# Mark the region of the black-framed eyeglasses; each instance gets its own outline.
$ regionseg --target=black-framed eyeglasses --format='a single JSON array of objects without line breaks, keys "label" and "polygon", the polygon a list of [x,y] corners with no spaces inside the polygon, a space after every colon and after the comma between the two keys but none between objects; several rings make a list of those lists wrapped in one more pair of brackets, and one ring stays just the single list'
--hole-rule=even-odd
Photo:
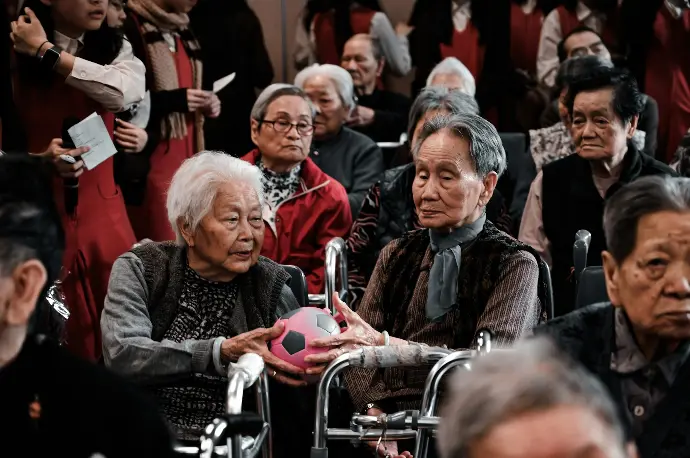
[{"label": "black-framed eyeglasses", "polygon": [[264,119],[260,121],[266,124],[270,124],[276,132],[281,133],[286,133],[290,131],[292,127],[295,127],[297,131],[300,135],[308,136],[312,134],[314,130],[314,126],[305,121],[301,121],[297,123],[292,123],[285,119],[270,120]]}]

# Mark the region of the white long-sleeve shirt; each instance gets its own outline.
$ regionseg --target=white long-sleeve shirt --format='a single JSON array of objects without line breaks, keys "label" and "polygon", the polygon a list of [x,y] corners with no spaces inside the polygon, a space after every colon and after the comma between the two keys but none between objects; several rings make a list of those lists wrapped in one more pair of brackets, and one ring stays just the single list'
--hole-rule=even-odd
[{"label": "white long-sleeve shirt", "polygon": [[[100,104],[109,111],[116,112],[124,111],[134,104],[142,101],[145,94],[145,66],[133,53],[132,47],[128,40],[124,39],[121,50],[111,64],[102,65],[76,57],[73,69],[66,79],[67,84],[81,91]],[[55,31],[55,44],[69,54],[76,55],[83,43],[81,39],[74,39]]]},{"label": "white long-sleeve shirt", "polygon": [[[381,12],[376,12],[372,19],[369,32],[371,36],[378,39],[388,66],[395,75],[402,76],[406,75],[411,69],[411,58],[409,52],[409,43],[406,36],[397,35],[387,16]],[[313,20],[308,33],[303,26],[303,16],[300,15],[296,29],[294,60],[296,68],[301,69],[317,62],[316,53],[316,40]]]}]

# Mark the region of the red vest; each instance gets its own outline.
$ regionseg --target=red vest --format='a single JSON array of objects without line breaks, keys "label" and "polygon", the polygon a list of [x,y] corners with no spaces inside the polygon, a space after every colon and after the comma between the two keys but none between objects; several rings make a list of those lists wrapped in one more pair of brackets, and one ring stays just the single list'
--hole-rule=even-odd
[{"label": "red vest", "polygon": [[[100,318],[112,265],[117,257],[131,248],[135,240],[125,209],[125,205],[113,175],[113,157],[91,170],[84,172],[79,179],[78,204],[73,215],[68,215],[65,209],[63,180],[56,175],[54,181],[54,198],[64,226],[66,242],[63,264],[66,276],[63,285],[68,307],[71,314],[67,324],[67,347],[75,353],[90,360],[98,359],[101,353]],[[15,98],[21,120],[28,137],[29,152],[44,152],[52,139],[61,137],[63,119],[70,117],[84,118],[95,111],[102,115],[111,136],[115,117],[111,113],[107,113],[94,101],[78,90],[66,84],[57,76],[51,86],[41,87],[24,83],[17,77],[15,81]]]},{"label": "red vest", "polygon": [[[557,7],[561,29],[561,36],[564,37],[577,27],[584,25],[577,17],[576,13],[569,10],[562,6]],[[614,17],[608,17],[604,25],[604,29],[601,33],[603,39],[609,50],[614,51],[617,46],[617,29],[616,31],[617,18],[615,14]]]},{"label": "red vest", "polygon": [[[163,139],[156,147],[150,157],[150,169],[146,179],[146,187],[144,199],[141,205],[128,205],[127,210],[136,236],[138,240],[146,238],[156,241],[166,241],[175,239],[175,235],[168,220],[167,209],[167,192],[173,176],[184,160],[191,157],[196,153],[194,113],[189,113],[186,117],[187,137],[180,138]],[[194,88],[192,64],[179,37],[177,37],[177,49],[173,56],[176,66],[179,88]]]},{"label": "red vest", "polygon": [[[316,46],[316,55],[318,63],[323,64],[327,64],[340,65],[341,57],[338,52],[336,46],[335,24],[334,19],[334,11],[324,13],[320,13],[316,14],[313,21]],[[351,10],[350,21],[353,34],[367,34],[370,32],[371,22],[377,11],[366,8],[358,7]]]},{"label": "red vest", "polygon": [[673,18],[667,8],[662,5],[654,24],[654,35],[647,53],[646,61],[645,92],[657,101],[659,112],[658,145],[658,158],[669,163],[677,147],[690,126],[690,45],[690,11],[685,10],[680,20]]},{"label": "red vest", "polygon": [[532,75],[536,75],[536,67],[538,50],[543,19],[544,17],[543,13],[539,8],[535,8],[531,13],[525,14],[520,5],[513,2],[511,5],[511,29],[510,33],[511,53],[512,60],[515,67],[526,71]]},{"label": "red vest", "polygon": [[469,70],[477,81],[482,71],[485,51],[485,47],[479,43],[479,31],[469,20],[466,27],[462,32],[454,28],[451,46],[441,43],[440,50],[442,59],[450,57],[454,57],[461,61]]}]

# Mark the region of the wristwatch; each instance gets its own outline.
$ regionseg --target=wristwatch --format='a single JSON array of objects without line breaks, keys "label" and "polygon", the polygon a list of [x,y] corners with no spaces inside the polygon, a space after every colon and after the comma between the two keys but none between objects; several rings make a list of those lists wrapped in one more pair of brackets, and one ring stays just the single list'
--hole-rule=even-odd
[{"label": "wristwatch", "polygon": [[53,46],[45,51],[45,53],[40,58],[40,66],[46,70],[52,71],[59,62],[62,50],[59,46]]}]

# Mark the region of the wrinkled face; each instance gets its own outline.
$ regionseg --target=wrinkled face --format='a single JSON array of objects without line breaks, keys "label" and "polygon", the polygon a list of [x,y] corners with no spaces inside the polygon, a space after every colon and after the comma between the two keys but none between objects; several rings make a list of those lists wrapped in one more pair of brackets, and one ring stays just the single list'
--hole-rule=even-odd
[{"label": "wrinkled face", "polygon": [[577,94],[574,102],[571,132],[576,148],[576,153],[586,160],[611,160],[622,159],[627,149],[627,140],[631,138],[637,125],[637,116],[630,122],[624,124],[613,109],[613,88],[605,88],[593,91],[584,91]]},{"label": "wrinkled face", "polygon": [[108,6],[108,0],[40,0],[45,4],[50,6],[56,29],[62,33],[75,38],[88,31],[93,31],[99,29],[106,17]]},{"label": "wrinkled face", "polygon": [[444,87],[450,90],[458,90],[464,92],[464,81],[459,75],[455,74],[436,74],[432,80],[431,85],[433,87]]},{"label": "wrinkled face", "polygon": [[458,137],[446,131],[440,131],[428,137],[422,144],[415,160],[416,172],[412,190],[419,221],[424,227],[438,229],[451,229],[473,221],[478,217],[493,192],[493,186],[486,184],[477,174],[474,162],[470,155],[470,146],[467,140]]},{"label": "wrinkled face", "polygon": [[126,16],[123,5],[122,0],[110,0],[109,3],[106,17],[108,26],[114,28],[118,28],[122,27]]},{"label": "wrinkled face", "polygon": [[383,60],[377,61],[373,53],[371,41],[366,36],[356,35],[346,42],[343,51],[343,55],[341,59],[341,66],[349,72],[352,77],[354,85],[358,92],[368,94],[372,92],[376,85],[377,78],[381,75],[384,63]]},{"label": "wrinkled face", "polygon": [[314,137],[318,139],[326,138],[337,134],[344,124],[349,114],[349,110],[343,103],[333,81],[329,78],[321,75],[310,77],[304,84],[304,90],[312,101],[316,108],[317,112],[314,122]]},{"label": "wrinkled face", "polygon": [[484,436],[470,446],[469,458],[624,458],[629,456],[610,429],[594,414],[587,408],[576,406],[562,406],[515,416],[497,425]]},{"label": "wrinkled face", "polygon": [[[309,153],[312,139],[312,113],[308,102],[299,96],[286,95],[276,99],[268,106],[264,120],[273,122],[271,123],[264,122],[260,124],[257,120],[251,120],[251,131],[252,139],[261,153],[265,165],[272,170],[279,172],[289,170],[304,160]],[[288,123],[298,125],[292,126],[285,132]],[[300,132],[309,132],[307,136]]]},{"label": "wrinkled face", "polygon": [[609,295],[613,304],[624,308],[636,333],[672,340],[690,339],[690,212],[679,213],[666,211],[644,216],[638,223],[636,243],[633,251],[619,266],[607,252],[604,256],[604,265]]},{"label": "wrinkled face", "polygon": [[264,238],[264,226],[259,198],[254,188],[250,185],[242,182],[220,185],[210,212],[202,220],[195,233],[189,237],[185,237],[190,250],[194,250],[195,254],[207,264],[207,271],[218,277],[223,273],[230,273],[224,277],[229,280],[238,274],[247,272],[249,268],[257,262]]},{"label": "wrinkled face", "polygon": [[578,33],[574,34],[569,37],[564,44],[564,48],[568,58],[579,57],[590,55],[595,55],[610,62],[611,58],[610,53],[605,45],[595,33],[588,31]]}]

